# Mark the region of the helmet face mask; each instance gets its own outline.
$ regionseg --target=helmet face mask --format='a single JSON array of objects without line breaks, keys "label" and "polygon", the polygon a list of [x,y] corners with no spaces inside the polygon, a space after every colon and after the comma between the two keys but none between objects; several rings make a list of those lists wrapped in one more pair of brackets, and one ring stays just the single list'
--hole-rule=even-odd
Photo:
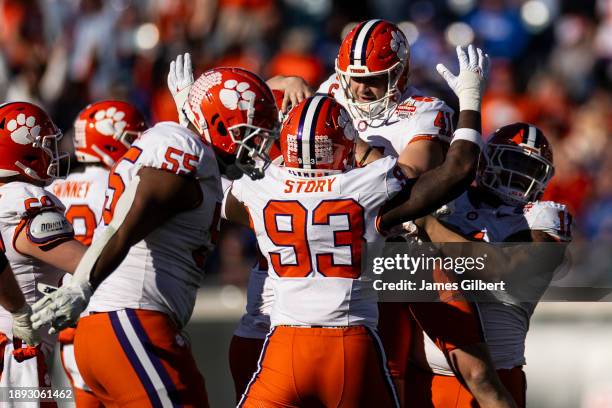
[{"label": "helmet face mask", "polygon": [[49,164],[47,168],[47,174],[51,179],[64,178],[68,175],[70,167],[70,157],[69,153],[60,151],[59,146],[59,142],[64,135],[60,132],[59,134],[43,136],[40,142],[40,147],[49,157]]},{"label": "helmet face mask", "polygon": [[[235,164],[242,172],[254,180],[263,178],[265,171],[271,163],[269,152],[272,146],[278,138],[278,130],[269,130],[249,125],[237,125],[230,128],[229,132],[237,146]],[[242,136],[236,137],[237,132]]]},{"label": "helmet face mask", "polygon": [[[524,143],[515,144],[504,133],[508,127],[517,127],[516,124],[499,129],[487,145],[482,163],[478,173],[477,183],[509,205],[523,205],[529,202],[538,200],[543,193],[554,173],[554,168],[552,160],[552,155],[547,142],[539,130],[538,131],[541,136],[541,147],[531,147]],[[516,129],[512,129],[511,135],[516,134]]]},{"label": "helmet face mask", "polygon": [[[369,121],[386,119],[394,110],[403,91],[407,84],[409,60],[409,46],[406,38],[402,31],[395,24],[382,20],[369,20],[360,23],[347,34],[342,43],[335,64],[335,70],[346,100],[348,109],[353,119],[360,119]],[[386,84],[383,95],[373,101],[360,101],[351,88],[351,79],[372,77],[384,75]]]},{"label": "helmet face mask", "polygon": [[[348,111],[354,119],[361,119],[370,122],[376,120],[383,120],[387,118],[389,114],[393,112],[401,95],[401,92],[398,86],[404,68],[402,64],[398,63],[397,65],[388,70],[381,73],[379,72],[367,75],[356,75],[341,71],[337,66],[336,69],[340,84],[344,94]],[[355,81],[355,78],[364,78],[384,75],[386,82],[385,92],[383,96],[373,101],[360,101],[351,88],[351,80]]]}]

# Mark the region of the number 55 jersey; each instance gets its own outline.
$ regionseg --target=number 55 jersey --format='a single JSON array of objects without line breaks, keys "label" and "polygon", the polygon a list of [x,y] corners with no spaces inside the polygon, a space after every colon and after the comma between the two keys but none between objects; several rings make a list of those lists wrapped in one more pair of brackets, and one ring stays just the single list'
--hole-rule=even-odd
[{"label": "number 55 jersey", "polygon": [[179,213],[149,234],[146,238],[131,247],[125,259],[113,273],[101,284],[92,297],[87,310],[96,312],[105,312],[127,308],[153,310],[168,314],[182,328],[191,315],[195,301],[196,291],[200,284],[203,273],[203,260],[208,250],[212,249],[214,237],[217,230],[222,194],[218,168],[211,148],[203,144],[197,135],[185,128],[170,122],[162,122],[145,132],[113,167],[109,175],[107,192],[100,229],[111,222],[117,201],[142,167],[150,167],[197,179],[201,187],[203,200],[192,204],[194,209]]}]

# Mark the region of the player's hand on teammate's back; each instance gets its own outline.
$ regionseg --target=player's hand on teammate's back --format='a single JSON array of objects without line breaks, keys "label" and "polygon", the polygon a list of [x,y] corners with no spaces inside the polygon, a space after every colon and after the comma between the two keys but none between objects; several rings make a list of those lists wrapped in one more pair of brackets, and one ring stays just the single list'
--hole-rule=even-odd
[{"label": "player's hand on teammate's back", "polygon": [[470,45],[465,49],[460,46],[457,47],[457,54],[459,62],[459,74],[455,76],[447,67],[442,64],[438,64],[436,68],[439,73],[444,79],[459,99],[460,110],[469,110],[480,111],[480,106],[486,82],[488,76],[489,62],[488,54],[484,53],[481,49]]},{"label": "player's hand on teammate's back", "polygon": [[176,60],[171,62],[167,79],[168,87],[172,95],[176,105],[179,117],[179,123],[184,126],[188,125],[189,121],[183,110],[183,107],[187,100],[190,89],[194,82],[193,69],[191,59],[189,52],[183,55],[179,54],[176,58]]},{"label": "player's hand on teammate's back", "polygon": [[313,90],[303,78],[296,76],[279,76],[281,75],[269,78],[266,82],[271,89],[282,90],[284,93],[282,104],[280,108],[281,112],[285,114],[293,107],[297,105],[304,100],[314,95]]},{"label": "player's hand on teammate's back", "polygon": [[76,322],[81,314],[87,306],[92,293],[91,285],[86,281],[73,278],[70,282],[36,302],[32,307],[33,312],[31,319],[33,328],[37,329],[50,323],[51,327],[48,333],[52,334],[70,326]]}]

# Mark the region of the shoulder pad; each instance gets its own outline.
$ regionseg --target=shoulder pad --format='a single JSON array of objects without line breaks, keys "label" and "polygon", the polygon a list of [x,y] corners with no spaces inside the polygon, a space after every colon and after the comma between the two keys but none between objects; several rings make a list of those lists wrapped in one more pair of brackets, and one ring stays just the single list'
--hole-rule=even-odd
[{"label": "shoulder pad", "polygon": [[23,218],[30,217],[38,212],[53,209],[63,212],[64,208],[60,201],[50,192],[40,187],[26,183],[18,182],[12,182],[3,186],[0,192],[0,222],[15,225],[19,224]]},{"label": "shoulder pad", "polygon": [[63,214],[55,211],[42,211],[28,219],[26,226],[26,233],[29,240],[34,244],[38,246],[45,246],[61,240],[71,239],[74,235],[73,227],[66,219]]},{"label": "shoulder pad", "polygon": [[214,154],[211,147],[204,144],[198,135],[188,129],[173,122],[161,122],[145,132],[132,146],[142,151],[138,159],[140,166],[154,168],[169,171],[176,174],[191,175],[197,178],[218,177],[218,167],[214,158]]}]

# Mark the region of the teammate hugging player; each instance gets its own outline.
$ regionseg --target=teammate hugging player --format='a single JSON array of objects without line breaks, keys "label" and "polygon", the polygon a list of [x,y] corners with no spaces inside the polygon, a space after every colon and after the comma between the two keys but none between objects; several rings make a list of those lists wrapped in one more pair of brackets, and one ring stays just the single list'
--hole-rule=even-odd
[{"label": "teammate hugging player", "polygon": [[[397,159],[413,177],[442,163],[452,130],[452,110],[441,100],[428,96],[409,84],[409,45],[403,33],[395,24],[382,20],[369,20],[360,23],[346,35],[340,47],[336,63],[336,73],[320,86],[318,92],[332,96],[348,110],[361,139],[369,144],[370,148],[364,152],[359,164],[365,164],[380,156],[372,148]],[[403,402],[405,377],[414,318],[456,362],[462,375],[480,402],[488,404],[509,399],[496,376],[481,334],[479,317],[474,307],[457,292],[451,301],[434,303],[380,303],[379,331],[388,356],[390,372],[398,387],[399,399]],[[439,64],[438,71],[448,80],[452,80],[447,69]],[[467,58],[465,51],[459,51],[459,58]],[[469,46],[467,53],[481,52]],[[470,108],[479,111],[480,105],[476,104]],[[398,240],[393,235],[388,240]]]},{"label": "teammate hugging player", "polygon": [[[452,213],[437,220],[430,216],[417,221],[434,242],[469,242],[475,240],[490,242],[549,242],[570,241],[572,219],[564,205],[552,202],[538,201],[554,172],[552,150],[544,134],[535,126],[525,123],[516,123],[499,128],[489,139],[484,153],[486,158],[479,170],[476,188],[471,188],[454,202]],[[521,302],[520,295],[506,292],[500,301],[479,303],[487,343],[500,379],[511,393],[519,407],[526,407],[526,379],[522,367],[525,363],[524,351],[529,320],[538,302]],[[433,403],[435,407],[471,407],[473,402],[469,393],[453,375],[453,371],[438,349],[425,337],[425,346],[428,358],[423,371],[418,371],[418,376],[431,384],[431,394],[439,399]],[[555,253],[550,258],[551,265],[547,265],[542,261],[542,267],[551,269],[541,271],[544,282],[549,282],[553,271],[563,261],[562,253]],[[508,264],[508,259],[503,255],[497,258],[490,257],[489,261],[496,265]],[[451,401],[462,401],[457,405]],[[543,284],[541,292],[547,288]]]},{"label": "teammate hugging player", "polygon": [[[442,165],[411,180],[405,179],[406,170],[392,157],[385,157],[363,168],[352,169],[356,133],[347,112],[333,99],[319,95],[306,100],[290,111],[281,131],[281,148],[284,160],[284,167],[270,166],[263,181],[242,179],[235,182],[224,207],[228,219],[248,224],[251,219],[261,249],[267,259],[275,293],[271,314],[272,329],[261,355],[259,367],[239,406],[365,406],[399,406],[388,374],[383,350],[376,334],[377,312],[376,297],[360,277],[362,244],[384,240],[380,231],[432,209],[469,184],[479,151],[479,111],[462,110],[456,136]],[[461,76],[473,92],[470,96],[480,99],[484,80],[482,67],[486,62],[484,56],[474,54],[461,63]],[[460,93],[451,80],[451,87]]]},{"label": "teammate hugging player", "polygon": [[[46,113],[38,106],[25,102],[12,102],[0,106],[0,249],[4,252],[24,296],[27,304],[17,311],[10,312],[0,307],[0,342],[3,361],[0,387],[41,387],[50,386],[45,360],[51,354],[57,336],[44,333],[41,337],[39,346],[35,348],[21,347],[23,339],[31,346],[38,344],[36,338],[29,330],[27,322],[30,314],[30,306],[42,296],[35,290],[39,283],[57,286],[65,272],[73,273],[85,249],[78,241],[74,240],[72,228],[64,216],[64,208],[56,197],[42,188],[53,179],[60,176],[60,168],[67,155],[58,152],[58,144],[62,134]],[[11,327],[17,324],[23,326],[24,339],[16,338],[19,330],[12,332]]]},{"label": "teammate hugging player", "polygon": [[[278,114],[271,91],[256,75],[240,69],[220,68],[205,72],[189,90],[188,104],[183,107],[200,135],[174,122],[162,122],[143,133],[111,171],[103,215],[104,227],[79,264],[78,270],[71,282],[36,304],[32,318],[35,327],[50,323],[56,328],[62,328],[75,321],[86,306],[88,315],[79,319],[75,339],[75,359],[84,380],[98,400],[105,405],[136,406],[178,405],[204,407],[208,405],[204,381],[196,366],[187,343],[180,333],[192,312],[206,254],[211,248],[217,231],[222,197],[219,169],[233,179],[245,173],[254,178],[262,176],[262,170],[269,162],[266,158],[267,150],[274,141]],[[230,84],[241,84],[240,91],[230,88]]]}]

